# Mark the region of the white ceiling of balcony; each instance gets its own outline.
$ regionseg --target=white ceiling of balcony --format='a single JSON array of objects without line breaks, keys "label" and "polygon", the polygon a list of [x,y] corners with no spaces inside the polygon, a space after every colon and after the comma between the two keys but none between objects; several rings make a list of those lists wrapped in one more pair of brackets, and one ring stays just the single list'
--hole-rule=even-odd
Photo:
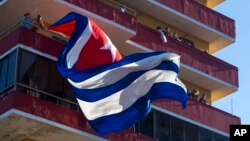
[{"label": "white ceiling of balcony", "polygon": [[14,114],[12,114],[8,116],[3,118],[0,117],[0,137],[1,141],[53,141],[71,141],[69,140],[76,141],[95,141],[95,139],[65,130],[51,125],[34,120],[33,119],[24,117],[20,115]]}]

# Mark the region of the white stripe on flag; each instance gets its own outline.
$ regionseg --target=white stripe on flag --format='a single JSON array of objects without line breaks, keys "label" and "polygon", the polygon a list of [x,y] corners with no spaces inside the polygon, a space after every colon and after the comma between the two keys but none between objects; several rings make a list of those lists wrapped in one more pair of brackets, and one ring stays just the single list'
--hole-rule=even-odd
[{"label": "white stripe on flag", "polygon": [[88,24],[78,39],[74,45],[68,53],[66,57],[67,64],[67,68],[71,69],[74,66],[78,59],[82,49],[88,41],[92,34],[92,27],[90,22],[88,20]]},{"label": "white stripe on flag", "polygon": [[149,91],[154,83],[163,82],[169,82],[177,85],[181,87],[185,90],[185,86],[183,86],[182,82],[181,84],[176,81],[177,76],[176,72],[172,71],[160,70],[152,70],[145,73],[136,79],[134,82],[124,89],[117,92],[109,96],[98,101],[92,102],[88,102],[77,99],[80,106],[83,112],[88,120],[93,120],[100,117],[115,114],[121,112],[125,110],[135,103],[138,99],[146,95]]},{"label": "white stripe on flag", "polygon": [[173,53],[165,53],[158,55],[149,57],[136,62],[132,63],[119,67],[113,69],[107,70],[92,77],[84,81],[80,82],[75,82],[69,79],[67,80],[71,83],[70,84],[77,88],[82,89],[91,89],[104,87],[109,85],[113,84],[121,79],[131,72],[139,71],[144,70],[148,70],[157,66],[163,61],[173,61],[179,68],[179,60],[180,56]]}]

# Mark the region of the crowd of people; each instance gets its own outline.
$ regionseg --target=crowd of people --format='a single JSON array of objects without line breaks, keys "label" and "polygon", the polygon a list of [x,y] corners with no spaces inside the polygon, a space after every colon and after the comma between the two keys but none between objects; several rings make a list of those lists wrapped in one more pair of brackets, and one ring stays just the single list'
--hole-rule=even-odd
[{"label": "crowd of people", "polygon": [[164,31],[159,25],[157,28],[156,28],[159,33],[160,33],[161,39],[163,42],[163,43],[167,43],[167,37],[170,37],[175,39],[179,41],[181,41],[181,40],[176,32],[172,32],[170,27],[169,26],[165,27]]},{"label": "crowd of people", "polygon": [[[157,30],[160,34],[161,39],[163,43],[167,43],[167,38],[169,38],[169,37],[174,39],[185,44],[189,46],[194,47],[194,45],[193,41],[192,41],[184,37],[188,35],[189,34],[187,34],[180,36],[176,33],[178,32],[172,32],[170,27],[168,26],[166,26],[164,30],[159,26],[156,28]],[[207,50],[206,52],[208,52]]]},{"label": "crowd of people", "polygon": [[206,98],[206,94],[202,93],[204,94],[201,94],[200,98],[199,96],[200,94],[198,90],[197,89],[193,89],[193,90],[188,89],[188,95],[190,99],[196,100],[206,104],[208,104]]},{"label": "crowd of people", "polygon": [[36,31],[40,28],[42,29],[46,29],[46,27],[43,20],[41,15],[36,15],[38,16],[34,19],[32,19],[30,13],[25,13],[22,18],[21,25],[21,27],[35,31]]}]

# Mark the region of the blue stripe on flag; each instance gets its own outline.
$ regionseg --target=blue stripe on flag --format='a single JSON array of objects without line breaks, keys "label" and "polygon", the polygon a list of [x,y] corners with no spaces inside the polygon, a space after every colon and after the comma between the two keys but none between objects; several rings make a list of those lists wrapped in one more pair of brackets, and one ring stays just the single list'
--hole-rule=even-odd
[{"label": "blue stripe on flag", "polygon": [[[112,94],[125,88],[129,85],[136,79],[144,73],[148,71],[149,70],[145,70],[143,71],[133,72],[129,74],[120,80],[113,84],[105,87],[104,88],[86,89],[79,89],[75,87],[73,87],[73,89],[77,98],[83,100],[83,101],[92,102],[100,100],[108,96],[112,95]],[[167,61],[160,64],[160,65],[152,69],[153,70],[171,70],[175,72],[179,72],[177,71],[179,70],[177,65],[171,62]]]}]

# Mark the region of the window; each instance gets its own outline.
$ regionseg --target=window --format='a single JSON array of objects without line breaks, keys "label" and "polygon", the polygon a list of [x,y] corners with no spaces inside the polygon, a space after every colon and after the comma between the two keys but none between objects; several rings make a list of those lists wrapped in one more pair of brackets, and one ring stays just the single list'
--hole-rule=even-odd
[{"label": "window", "polygon": [[184,141],[198,141],[198,127],[192,124],[186,122],[185,125],[185,136],[186,140]]},{"label": "window", "polygon": [[75,98],[75,96],[71,88],[71,86],[67,80],[68,79],[64,79],[63,82],[63,97],[72,101],[73,101],[77,102]]},{"label": "window", "polygon": [[202,128],[194,124],[184,121],[172,116],[162,112],[156,110],[152,110],[152,112],[144,119],[137,124],[136,125],[136,131],[142,134],[153,138],[158,141],[229,141],[228,137],[221,135],[211,131],[204,128]]},{"label": "window", "polygon": [[[56,62],[46,58],[27,51],[22,49],[20,51],[20,61],[18,78],[18,82],[35,89],[43,91],[58,97],[64,98],[72,101],[76,101],[75,97],[71,90],[71,88],[69,84],[66,79],[62,78],[56,68]],[[57,102],[63,103],[62,101],[58,101],[55,97],[42,94],[42,95],[28,91],[29,94],[55,103],[59,103]],[[67,104],[69,106],[70,106],[68,102]]]},{"label": "window", "polygon": [[7,87],[13,84],[14,84],[15,79],[16,65],[16,51],[15,51],[9,55],[8,58],[8,70],[7,83]]},{"label": "window", "polygon": [[63,85],[63,79],[60,75],[58,71],[56,69],[56,63],[52,61],[50,61],[49,63],[48,61],[48,65],[47,63],[49,69],[47,70],[49,71],[48,76],[47,75],[49,81],[48,82],[46,88],[47,91],[51,93],[55,93],[60,94],[57,96],[63,97],[63,93],[62,95],[63,89],[62,91]]},{"label": "window", "polygon": [[213,141],[229,141],[229,138],[216,133],[213,133]]},{"label": "window", "polygon": [[154,130],[156,130],[155,134],[156,132],[156,137],[157,141],[169,141],[170,139],[170,116],[168,116],[168,115],[161,112],[156,111],[155,114],[156,112],[156,129]]},{"label": "window", "polygon": [[[52,87],[54,88],[58,86],[56,85],[52,85],[54,84],[52,80],[55,74],[53,70],[52,72],[50,60],[45,58],[29,52],[24,50],[20,50],[21,54],[20,55],[20,62],[18,80],[19,82],[28,86],[34,88],[41,90],[48,91],[46,92],[51,92],[50,89]],[[49,76],[51,76],[51,80],[49,80]],[[58,81],[60,80],[55,80]]]},{"label": "window", "polygon": [[153,115],[153,111],[152,109],[148,116],[138,123],[138,132],[142,134],[153,138],[154,136],[154,130]]},{"label": "window", "polygon": [[[47,89],[48,85],[48,78],[49,80],[48,76],[50,72],[51,73],[50,71],[49,73],[49,61],[45,58],[38,56],[36,56],[35,65],[35,71],[33,75],[34,75],[34,87],[40,90],[49,90]],[[51,78],[50,82],[52,80]]]},{"label": "window", "polygon": [[2,59],[0,61],[0,91],[5,90],[7,88],[8,88],[13,85],[15,80],[16,64],[16,51],[13,51]]},{"label": "window", "polygon": [[212,141],[212,132],[203,128],[199,128],[199,134],[198,132],[199,140],[200,141]]},{"label": "window", "polygon": [[8,70],[7,72],[8,64],[8,60],[6,56],[5,58],[1,60],[1,66],[0,70],[1,68],[0,73],[1,71],[0,78],[0,91],[4,90],[6,88],[7,78],[7,74]]},{"label": "window", "polygon": [[173,117],[172,119],[171,117],[171,141],[183,141],[184,139],[184,122],[178,119]]},{"label": "window", "polygon": [[35,56],[32,54],[26,51],[22,50],[20,50],[20,62],[18,78],[18,82],[20,82],[20,83],[32,86],[32,80],[34,76],[35,70]]}]

